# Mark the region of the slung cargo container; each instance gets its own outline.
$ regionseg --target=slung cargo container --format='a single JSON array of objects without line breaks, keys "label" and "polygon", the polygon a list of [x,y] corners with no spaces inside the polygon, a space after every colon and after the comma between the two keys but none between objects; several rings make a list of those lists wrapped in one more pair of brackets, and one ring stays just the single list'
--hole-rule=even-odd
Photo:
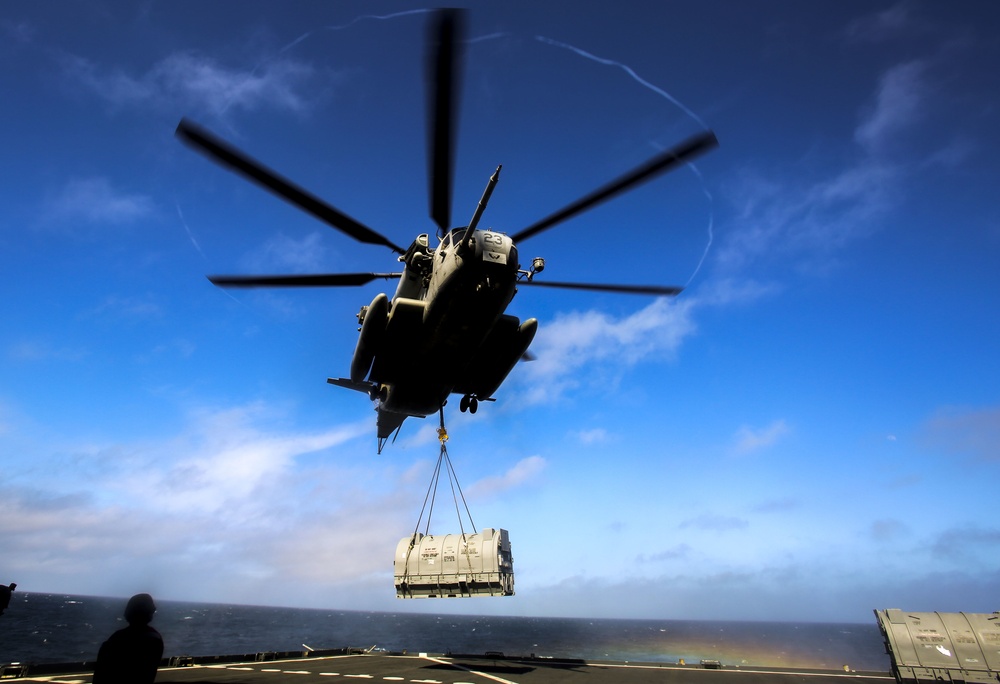
[{"label": "slung cargo container", "polygon": [[441,598],[483,596],[510,596],[514,594],[513,560],[508,532],[502,529],[486,528],[474,534],[425,535],[420,533],[401,539],[397,546],[394,562],[394,581],[398,598]]}]

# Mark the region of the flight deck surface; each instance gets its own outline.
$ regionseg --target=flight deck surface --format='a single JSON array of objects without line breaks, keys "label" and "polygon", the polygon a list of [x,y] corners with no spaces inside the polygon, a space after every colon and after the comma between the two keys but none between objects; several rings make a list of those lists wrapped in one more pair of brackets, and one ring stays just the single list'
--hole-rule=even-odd
[{"label": "flight deck surface", "polygon": [[[895,680],[889,672],[885,673],[731,667],[710,668],[697,663],[685,665],[662,663],[643,664],[571,661],[542,658],[525,659],[424,655],[353,654],[349,655],[297,658],[260,662],[233,662],[160,668],[156,680],[157,684],[328,684],[339,680],[358,681],[403,682],[417,684],[554,684],[567,683],[606,684],[680,683],[713,684],[817,684],[849,681],[864,684],[884,684]],[[91,684],[92,673],[29,675],[21,681],[42,681],[57,684]]]}]

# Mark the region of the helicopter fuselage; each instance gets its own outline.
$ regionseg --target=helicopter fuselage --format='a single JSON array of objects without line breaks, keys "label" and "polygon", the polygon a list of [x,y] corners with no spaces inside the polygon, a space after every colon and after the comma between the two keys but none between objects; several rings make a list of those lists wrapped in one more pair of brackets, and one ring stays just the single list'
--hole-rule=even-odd
[{"label": "helicopter fuselage", "polygon": [[405,268],[390,304],[382,293],[358,314],[362,327],[352,363],[351,381],[356,389],[366,389],[377,402],[379,442],[389,438],[407,416],[426,416],[439,411],[451,393],[463,395],[462,409],[474,409],[480,399],[488,401],[527,349],[538,326],[534,318],[521,323],[516,317],[503,314],[515,294],[519,267],[516,247],[510,237],[495,231],[457,228],[446,235],[435,250],[430,248],[427,235],[420,235],[401,258]]}]

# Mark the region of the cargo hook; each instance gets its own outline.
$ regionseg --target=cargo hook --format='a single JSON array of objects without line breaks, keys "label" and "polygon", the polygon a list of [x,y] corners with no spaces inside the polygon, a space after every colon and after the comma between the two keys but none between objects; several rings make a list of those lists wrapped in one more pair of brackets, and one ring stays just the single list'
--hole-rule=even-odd
[{"label": "cargo hook", "polygon": [[447,431],[445,427],[444,418],[444,404],[439,408],[440,424],[439,428],[437,430],[438,438],[443,448],[448,439],[448,435]]}]

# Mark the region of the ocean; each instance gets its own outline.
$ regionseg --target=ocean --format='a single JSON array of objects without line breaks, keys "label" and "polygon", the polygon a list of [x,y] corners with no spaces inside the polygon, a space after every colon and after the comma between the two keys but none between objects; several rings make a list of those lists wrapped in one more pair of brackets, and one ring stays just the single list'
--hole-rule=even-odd
[{"label": "ocean", "polygon": [[[836,624],[470,616],[414,614],[403,612],[366,612],[158,601],[154,625],[165,638],[165,656],[227,655],[262,652],[355,647],[414,652],[473,654],[497,651],[510,655],[534,655],[578,659],[641,662],[698,662],[703,659],[717,660],[728,666],[794,667],[888,671],[890,666],[874,616],[871,624]],[[102,641],[125,624],[121,616],[127,599],[16,592],[6,613],[0,617],[0,663],[69,663],[94,660]]]}]

